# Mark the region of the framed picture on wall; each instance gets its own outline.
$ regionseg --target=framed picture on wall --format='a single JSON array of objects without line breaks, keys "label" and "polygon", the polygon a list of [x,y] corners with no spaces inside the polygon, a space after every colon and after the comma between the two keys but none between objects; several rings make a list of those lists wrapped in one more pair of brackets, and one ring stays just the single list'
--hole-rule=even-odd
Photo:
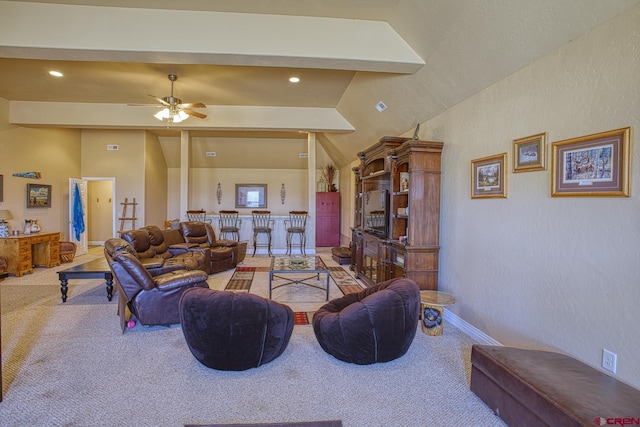
[{"label": "framed picture on wall", "polygon": [[33,184],[27,184],[27,190],[26,194],[27,200],[27,208],[44,208],[42,207],[51,208],[51,185]]},{"label": "framed picture on wall", "polygon": [[497,155],[476,159],[471,161],[471,186],[472,184],[471,198],[507,198],[506,169],[507,153],[503,153]]},{"label": "framed picture on wall", "polygon": [[541,133],[539,134],[530,136],[523,138],[517,139],[513,141],[513,173],[542,170],[546,169],[545,161],[546,159],[546,145],[547,133]]},{"label": "framed picture on wall", "polygon": [[236,184],[235,199],[235,208],[267,208],[267,184]]},{"label": "framed picture on wall", "polygon": [[591,197],[597,196],[604,197],[629,197],[630,155],[630,149],[631,127],[614,130],[561,141],[552,144],[552,197],[574,196]]}]

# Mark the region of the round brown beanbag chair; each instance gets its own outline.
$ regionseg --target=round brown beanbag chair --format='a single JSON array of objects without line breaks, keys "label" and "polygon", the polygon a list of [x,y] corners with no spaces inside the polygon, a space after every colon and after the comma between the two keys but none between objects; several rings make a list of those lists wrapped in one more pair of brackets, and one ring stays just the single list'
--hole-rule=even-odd
[{"label": "round brown beanbag chair", "polygon": [[363,365],[390,361],[404,355],[409,348],[416,334],[420,308],[420,291],[415,281],[405,278],[396,278],[376,285],[357,293],[349,294],[329,302],[323,306],[314,314],[312,323],[316,337],[320,345],[326,352],[343,361]]},{"label": "round brown beanbag chair", "polygon": [[257,367],[273,360],[282,354],[288,345],[294,327],[294,315],[290,307],[253,294],[198,288],[193,288],[184,292],[180,300],[180,317],[182,330],[187,344],[195,358],[204,365],[213,369],[238,371]]}]

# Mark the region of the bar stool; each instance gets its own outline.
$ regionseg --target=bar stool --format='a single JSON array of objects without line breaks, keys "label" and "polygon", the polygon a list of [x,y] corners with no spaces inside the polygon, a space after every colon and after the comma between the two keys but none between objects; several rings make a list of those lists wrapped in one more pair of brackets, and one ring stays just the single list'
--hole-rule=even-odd
[{"label": "bar stool", "polygon": [[289,211],[289,219],[284,221],[287,232],[286,240],[287,246],[287,255],[292,255],[292,247],[294,246],[293,239],[296,234],[299,238],[299,243],[295,245],[300,247],[302,255],[306,255],[305,251],[306,241],[306,223],[308,215],[308,211]]},{"label": "bar stool", "polygon": [[239,241],[240,237],[239,232],[241,224],[241,219],[238,218],[238,211],[230,210],[220,210],[219,213],[219,219],[220,239],[227,239],[227,235],[231,235],[233,237],[229,240]]},{"label": "bar stool", "polygon": [[[253,210],[252,213],[253,235],[253,257],[255,254],[257,246],[267,246],[269,256],[272,255],[271,251],[271,247],[273,220],[270,219],[270,211],[264,210]],[[261,232],[267,235],[267,244],[257,244],[258,236]]]},{"label": "bar stool", "polygon": [[187,217],[189,221],[198,221],[207,223],[211,223],[211,220],[206,218],[206,211],[203,209],[199,210],[187,210]]}]

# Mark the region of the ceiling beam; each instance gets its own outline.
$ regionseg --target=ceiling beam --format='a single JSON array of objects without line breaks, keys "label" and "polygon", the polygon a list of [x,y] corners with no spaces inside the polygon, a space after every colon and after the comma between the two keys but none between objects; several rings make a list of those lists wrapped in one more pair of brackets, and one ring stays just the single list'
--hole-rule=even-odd
[{"label": "ceiling beam", "polygon": [[387,22],[334,18],[238,13],[125,8],[0,1],[0,57],[13,58],[87,61],[212,64],[334,69],[396,73],[414,73],[424,66],[424,61]]}]

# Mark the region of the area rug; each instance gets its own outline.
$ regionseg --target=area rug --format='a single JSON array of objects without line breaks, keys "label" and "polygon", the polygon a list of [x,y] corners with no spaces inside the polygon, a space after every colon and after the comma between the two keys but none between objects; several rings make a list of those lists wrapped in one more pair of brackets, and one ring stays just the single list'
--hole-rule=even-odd
[{"label": "area rug", "polygon": [[[224,290],[239,291],[245,291],[249,292],[256,272],[269,272],[270,267],[242,267],[238,266],[235,270],[231,278],[227,284]],[[320,265],[329,270],[331,278],[340,290],[343,295],[359,292],[363,290],[363,286],[358,283],[342,266],[334,266],[326,267],[321,258],[317,256]]]},{"label": "area rug", "polygon": [[255,267],[236,267],[232,277],[226,285],[225,290],[236,291],[249,291],[253,280],[256,269]]},{"label": "area rug", "polygon": [[300,311],[298,312],[294,312],[294,325],[307,325],[311,324],[312,319],[315,312],[312,311],[308,312],[304,312]]},{"label": "area rug", "polygon": [[347,294],[359,292],[364,289],[343,267],[339,266],[337,267],[328,267],[331,273],[331,277],[343,294]]}]

